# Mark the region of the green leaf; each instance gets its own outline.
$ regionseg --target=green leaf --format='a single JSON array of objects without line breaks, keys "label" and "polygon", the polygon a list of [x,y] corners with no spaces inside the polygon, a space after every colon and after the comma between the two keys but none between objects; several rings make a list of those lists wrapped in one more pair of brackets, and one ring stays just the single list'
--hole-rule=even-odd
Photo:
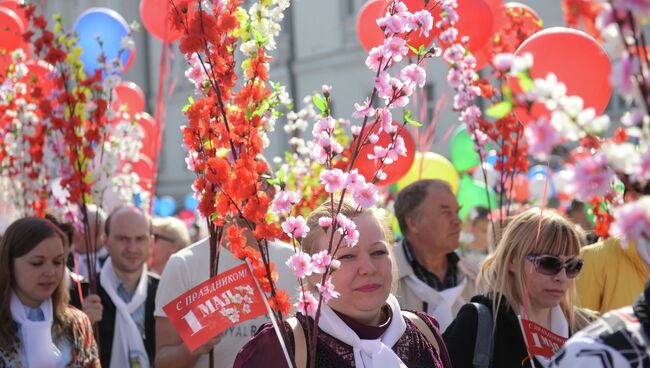
[{"label": "green leaf", "polygon": [[529,75],[530,74],[523,72],[525,73],[520,73],[518,76],[519,80],[519,84],[523,91],[526,92],[530,90],[534,87],[534,83],[532,79]]},{"label": "green leaf", "polygon": [[314,104],[321,112],[322,116],[327,116],[327,111],[328,111],[326,98],[315,94],[312,98],[312,100]]},{"label": "green leaf", "polygon": [[251,108],[247,108],[245,114],[245,118],[248,122],[249,121],[251,120],[253,116],[253,112],[249,109]]},{"label": "green leaf", "polygon": [[411,118],[412,114],[413,113],[409,110],[404,110],[403,120],[408,124],[411,125],[418,127],[422,126],[423,125],[422,123]]},{"label": "green leaf", "polygon": [[508,101],[502,101],[491,106],[486,110],[486,114],[491,117],[498,119],[502,118],[508,114],[512,110],[513,106],[512,102]]},{"label": "green leaf", "polygon": [[503,87],[503,93],[506,101],[513,101],[512,91],[509,86],[505,85]]}]

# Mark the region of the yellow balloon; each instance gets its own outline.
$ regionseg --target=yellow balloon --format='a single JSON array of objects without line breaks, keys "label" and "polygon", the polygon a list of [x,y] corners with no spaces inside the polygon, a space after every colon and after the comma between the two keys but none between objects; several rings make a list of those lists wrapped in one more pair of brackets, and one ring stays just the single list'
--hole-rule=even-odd
[{"label": "yellow balloon", "polygon": [[402,177],[396,184],[399,191],[408,185],[420,179],[439,179],[445,181],[450,185],[455,196],[458,190],[460,178],[458,173],[451,162],[443,156],[433,152],[425,152],[424,155],[418,151],[411,167],[404,177]]}]

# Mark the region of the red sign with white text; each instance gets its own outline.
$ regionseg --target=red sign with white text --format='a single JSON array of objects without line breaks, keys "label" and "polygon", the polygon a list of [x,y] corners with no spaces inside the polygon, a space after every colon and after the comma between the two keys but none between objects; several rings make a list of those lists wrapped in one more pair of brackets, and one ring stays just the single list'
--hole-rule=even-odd
[{"label": "red sign with white text", "polygon": [[550,358],[563,346],[567,339],[567,338],[560,336],[532,321],[525,319],[521,319],[521,322],[529,352],[533,356],[537,355]]},{"label": "red sign with white text", "polygon": [[255,318],[266,313],[263,297],[257,287],[250,271],[245,263],[218,275],[198,285],[167,304],[163,308],[169,320],[176,329],[190,351],[194,351],[203,344],[223,331],[250,319]]}]

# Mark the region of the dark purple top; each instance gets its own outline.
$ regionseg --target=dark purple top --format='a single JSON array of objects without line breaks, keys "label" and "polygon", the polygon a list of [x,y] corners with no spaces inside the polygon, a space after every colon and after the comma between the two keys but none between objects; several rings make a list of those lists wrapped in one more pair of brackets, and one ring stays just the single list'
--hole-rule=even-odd
[{"label": "dark purple top", "polygon": [[[439,354],[424,336],[409,319],[405,319],[406,329],[404,333],[392,348],[398,357],[410,368],[426,367],[431,368],[452,367],[448,354],[437,323],[434,318],[423,312],[414,312],[428,325],[436,339],[441,350]],[[268,323],[262,326],[255,335],[240,351],[235,360],[233,368],[249,368],[266,366],[288,368],[286,361],[272,324]],[[317,368],[342,368],[355,366],[353,348],[319,329],[316,354]],[[389,314],[387,321],[379,326],[367,326],[337,312],[338,316],[362,339],[377,339],[386,331],[392,317],[388,307]],[[313,326],[314,322],[312,318],[305,318],[302,314],[297,315],[307,338],[307,324]],[[285,321],[285,327],[292,350],[295,349],[292,330]]]}]

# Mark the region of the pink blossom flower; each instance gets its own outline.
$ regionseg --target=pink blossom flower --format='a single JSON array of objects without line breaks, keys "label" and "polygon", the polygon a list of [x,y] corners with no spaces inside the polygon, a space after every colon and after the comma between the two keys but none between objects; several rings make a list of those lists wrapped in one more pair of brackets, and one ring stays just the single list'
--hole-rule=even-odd
[{"label": "pink blossom flower", "polygon": [[574,171],[574,176],[572,180],[572,192],[579,199],[584,201],[588,200],[594,196],[599,196],[607,193],[615,174],[607,165],[606,157],[603,153],[599,152],[592,156],[587,156],[576,160]]},{"label": "pink blossom flower", "polygon": [[398,34],[404,32],[405,23],[403,17],[397,14],[393,15],[386,13],[386,16],[376,20],[379,27],[384,29],[384,33],[388,35],[389,34]]},{"label": "pink blossom flower", "polygon": [[348,174],[348,178],[347,182],[346,187],[353,190],[363,187],[366,183],[366,179],[363,175],[359,174],[357,169],[352,169]]},{"label": "pink blossom flower", "polygon": [[355,125],[350,128],[353,136],[359,136],[359,135],[361,132],[361,126],[357,125]]},{"label": "pink blossom flower", "polygon": [[332,86],[324,84],[321,87],[322,94],[326,96],[330,94],[332,89]]},{"label": "pink blossom flower", "polygon": [[[425,10],[421,10],[412,14],[408,21],[411,23],[415,23],[419,28],[419,34],[428,37],[429,33],[433,26],[433,18],[430,12]],[[414,27],[413,30],[417,29],[417,27]]]},{"label": "pink blossom flower", "polygon": [[370,144],[374,144],[379,140],[379,136],[378,135],[373,133],[368,135],[368,141]]},{"label": "pink blossom flower", "polygon": [[340,227],[338,230],[344,237],[349,247],[353,247],[357,244],[359,236],[359,232],[356,227],[355,223],[342,213],[338,213],[336,217],[337,223]]},{"label": "pink blossom flower", "polygon": [[613,210],[614,221],[611,225],[610,230],[610,235],[620,237],[626,245],[631,240],[650,240],[650,196],[644,196],[635,201],[627,203]]},{"label": "pink blossom flower", "polygon": [[446,44],[450,44],[454,42],[457,38],[458,34],[458,32],[456,28],[448,28],[439,34],[440,41]]},{"label": "pink blossom flower", "polygon": [[453,44],[453,45],[446,49],[443,54],[443,57],[446,62],[453,65],[463,58],[464,54],[465,54],[465,50],[463,46],[459,44]]},{"label": "pink blossom flower", "polygon": [[397,127],[393,122],[392,114],[390,110],[391,109],[385,108],[380,111],[380,113],[379,117],[380,121],[382,130],[389,134],[393,133],[397,131]]},{"label": "pink blossom flower", "polygon": [[631,11],[646,12],[650,10],[650,0],[620,0],[617,2],[618,8],[627,10]]},{"label": "pink blossom flower", "polygon": [[294,217],[293,216],[287,217],[281,226],[284,232],[290,237],[296,239],[305,237],[310,230],[306,223],[305,219],[301,216]]},{"label": "pink blossom flower", "polygon": [[353,197],[358,204],[363,208],[369,208],[375,205],[378,199],[378,191],[376,187],[371,183],[367,183],[362,186],[353,188],[352,191]]},{"label": "pink blossom flower", "polygon": [[327,228],[331,226],[332,224],[332,218],[330,217],[320,217],[318,221],[319,226],[323,228]]},{"label": "pink blossom flower", "polygon": [[308,316],[314,317],[317,309],[318,304],[318,300],[314,297],[312,293],[308,291],[300,293],[298,301],[295,305],[297,312],[304,313]]},{"label": "pink blossom flower", "polygon": [[528,142],[528,153],[540,161],[546,161],[549,157],[554,147],[558,145],[560,142],[561,135],[548,120],[545,116],[529,123],[525,128],[525,135]]},{"label": "pink blossom flower", "polygon": [[312,130],[312,135],[315,137],[319,135],[324,132],[328,132],[333,130],[336,126],[336,122],[331,116],[327,116],[329,117],[323,119],[319,119],[314,125],[313,129]]},{"label": "pink blossom flower", "polygon": [[379,98],[388,99],[392,97],[393,91],[391,84],[391,77],[387,72],[383,71],[376,77],[374,85],[377,90]]},{"label": "pink blossom flower", "polygon": [[297,278],[303,278],[312,274],[314,271],[312,260],[309,254],[299,251],[294,254],[286,261],[286,265],[293,271]]},{"label": "pink blossom flower", "polygon": [[326,302],[331,300],[332,299],[340,297],[340,293],[336,292],[334,286],[331,282],[331,278],[327,278],[323,286],[319,283],[316,284],[317,288],[323,297],[323,298]]},{"label": "pink blossom flower", "polygon": [[492,62],[494,66],[497,70],[501,72],[505,72],[509,71],[512,65],[514,59],[514,55],[509,53],[500,53],[495,55]]},{"label": "pink blossom flower", "polygon": [[618,88],[621,94],[628,94],[632,92],[634,88],[636,88],[633,82],[633,76],[635,71],[639,69],[639,61],[637,57],[632,57],[625,52],[618,61],[614,63],[610,77],[610,81],[613,87]]},{"label": "pink blossom flower", "polygon": [[370,70],[377,71],[381,68],[382,64],[385,59],[384,54],[383,45],[381,46],[376,46],[371,49],[365,62],[366,65]]},{"label": "pink blossom flower", "polygon": [[353,117],[356,118],[362,118],[372,116],[375,114],[374,108],[370,105],[370,99],[366,98],[363,105],[359,105],[358,103],[353,104],[356,111],[353,113]]},{"label": "pink blossom flower", "polygon": [[462,77],[463,77],[462,73],[459,69],[451,68],[447,73],[447,82],[449,86],[455,89],[459,87],[463,81]]},{"label": "pink blossom flower", "polygon": [[400,76],[404,84],[413,86],[417,85],[421,88],[425,85],[426,81],[426,71],[421,67],[416,64],[410,64],[401,69]]},{"label": "pink blossom flower", "polygon": [[325,249],[311,256],[313,271],[315,273],[322,274],[326,272],[328,267],[330,266],[335,269],[340,266],[340,261],[334,259]]},{"label": "pink blossom flower", "polygon": [[292,191],[278,191],[275,196],[272,203],[272,209],[277,215],[284,216],[290,213],[292,206],[299,201],[299,197],[297,193]]},{"label": "pink blossom flower", "polygon": [[398,62],[402,60],[403,56],[407,54],[409,50],[404,39],[396,37],[392,37],[385,40],[383,48],[384,53],[387,57],[392,59],[394,62]]},{"label": "pink blossom flower", "polygon": [[347,174],[339,169],[333,169],[331,170],[323,170],[320,175],[320,179],[325,185],[325,191],[329,193],[334,193],[340,189],[344,187],[347,180]]}]

